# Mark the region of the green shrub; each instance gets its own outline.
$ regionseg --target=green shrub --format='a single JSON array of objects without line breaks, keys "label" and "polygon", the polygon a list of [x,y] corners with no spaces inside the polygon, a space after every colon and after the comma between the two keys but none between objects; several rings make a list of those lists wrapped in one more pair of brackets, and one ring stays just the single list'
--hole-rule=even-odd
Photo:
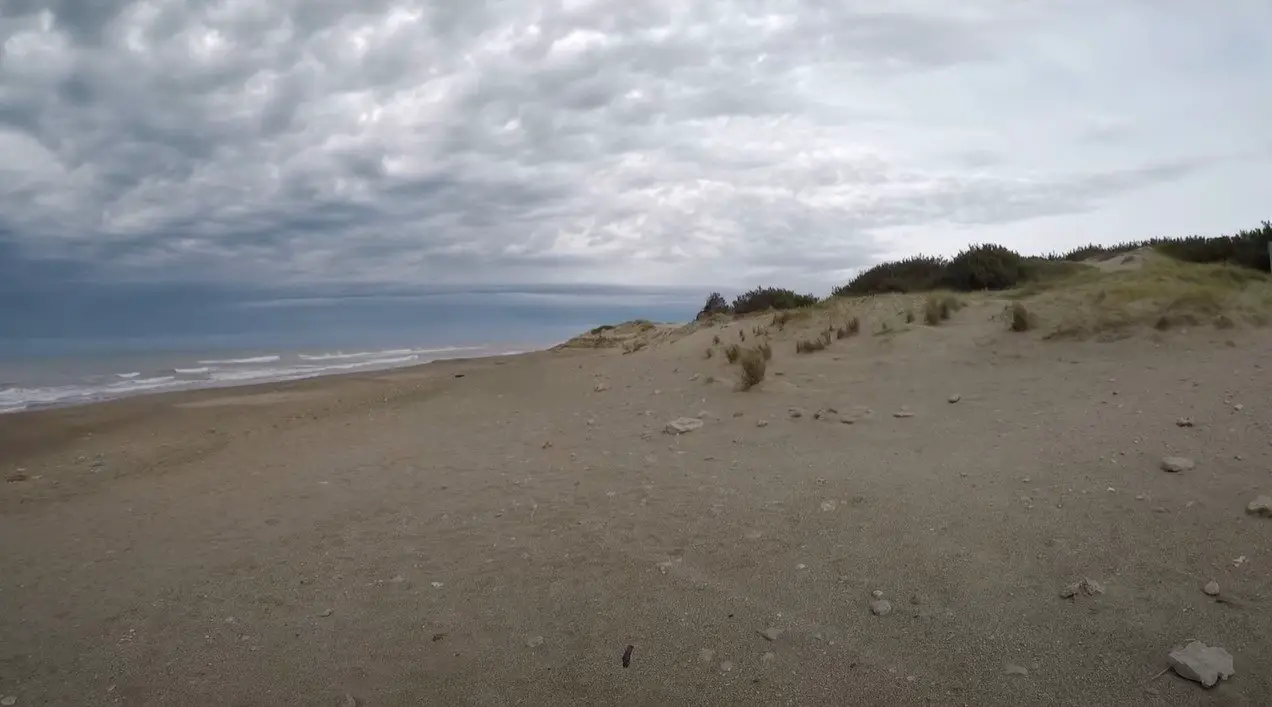
[{"label": "green shrub", "polygon": [[882,263],[866,270],[856,276],[847,284],[837,288],[832,292],[832,296],[845,296],[890,293],[897,292],[902,293],[927,291],[937,286],[948,263],[946,259],[937,257],[915,256],[899,261]]},{"label": "green shrub", "polygon": [[1022,257],[1006,247],[990,244],[973,246],[959,253],[948,265],[941,280],[941,285],[957,291],[996,290],[1008,289],[1017,285],[1020,279]]},{"label": "green shrub", "polygon": [[753,289],[736,297],[732,306],[734,313],[743,314],[761,311],[769,309],[781,310],[796,309],[812,306],[819,301],[815,296],[806,294],[798,294],[790,289],[767,287]]},{"label": "green shrub", "polygon": [[732,311],[729,305],[722,295],[718,292],[713,292],[709,296],[704,306],[697,316],[699,320],[711,317],[716,314],[728,314]]}]

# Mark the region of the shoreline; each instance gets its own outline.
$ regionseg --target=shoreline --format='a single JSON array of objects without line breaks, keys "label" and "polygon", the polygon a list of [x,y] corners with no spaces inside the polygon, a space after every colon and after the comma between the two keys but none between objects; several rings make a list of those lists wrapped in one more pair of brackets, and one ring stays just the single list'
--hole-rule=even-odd
[{"label": "shoreline", "polygon": [[[423,361],[415,361],[405,365],[371,366],[357,370],[322,369],[306,375],[282,374],[276,378],[265,377],[236,380],[232,378],[221,380],[199,380],[177,381],[171,385],[122,391],[117,394],[102,393],[95,397],[45,403],[27,403],[25,408],[0,409],[0,422],[13,416],[45,411],[97,405],[125,400],[210,390],[236,389],[292,383],[345,376],[372,375],[405,370],[447,361],[469,360],[530,354],[549,349],[545,344],[542,348],[523,348],[508,352],[500,352],[483,355],[435,358]],[[32,387],[15,384],[14,388],[41,389],[41,386]],[[465,346],[453,350],[478,349],[482,346]],[[131,379],[115,373],[126,382]]]}]

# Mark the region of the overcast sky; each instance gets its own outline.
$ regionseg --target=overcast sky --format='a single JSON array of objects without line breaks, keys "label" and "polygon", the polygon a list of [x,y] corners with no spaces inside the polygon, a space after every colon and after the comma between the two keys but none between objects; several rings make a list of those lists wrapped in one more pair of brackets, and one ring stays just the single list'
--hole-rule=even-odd
[{"label": "overcast sky", "polygon": [[1272,169],[1272,4],[1264,0],[843,0],[835,2],[777,0],[0,0],[0,274],[129,282],[168,280],[226,285],[324,287],[513,284],[739,287],[770,283],[821,292],[872,261],[919,252],[951,253],[970,242],[993,240],[1027,252],[1154,236],[1229,232],[1269,218],[1268,185]]}]

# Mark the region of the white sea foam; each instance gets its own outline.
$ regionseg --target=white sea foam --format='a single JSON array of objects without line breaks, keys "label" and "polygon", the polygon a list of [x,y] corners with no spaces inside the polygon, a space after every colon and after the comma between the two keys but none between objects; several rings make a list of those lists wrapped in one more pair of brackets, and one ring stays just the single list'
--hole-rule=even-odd
[{"label": "white sea foam", "polygon": [[315,354],[299,354],[298,358],[307,361],[316,361],[337,360],[385,356],[396,356],[441,353],[470,350],[479,350],[485,347],[452,347],[395,349],[346,353],[342,352]]},{"label": "white sea foam", "polygon": [[130,372],[128,373],[116,373],[115,375],[120,378],[127,379],[131,379],[136,378],[141,375],[140,372]]},{"label": "white sea foam", "polygon": [[174,372],[178,374],[200,374],[209,372],[212,368],[205,366],[201,367],[193,368],[173,368]]},{"label": "white sea foam", "polygon": [[253,357],[238,359],[210,360],[201,360],[197,362],[202,365],[224,365],[251,364],[270,363],[277,362],[282,358],[278,355],[265,355],[263,356]]}]

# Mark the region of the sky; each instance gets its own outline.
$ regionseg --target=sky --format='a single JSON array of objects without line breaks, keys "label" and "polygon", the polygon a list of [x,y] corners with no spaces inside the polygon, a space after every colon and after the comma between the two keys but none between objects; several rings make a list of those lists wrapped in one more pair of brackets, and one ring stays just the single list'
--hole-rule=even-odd
[{"label": "sky", "polygon": [[297,309],[353,298],[451,297],[522,309],[624,307],[691,316],[709,291],[775,285],[822,294],[873,262],[919,253],[952,254],[970,243],[997,242],[1028,253],[1159,236],[1228,233],[1267,220],[1272,154],[1272,4],[1263,0],[1032,0],[712,0],[4,0],[0,5],[0,256],[0,323],[48,333],[30,322],[61,311],[70,326],[90,326],[104,297],[139,306],[198,301]]}]

